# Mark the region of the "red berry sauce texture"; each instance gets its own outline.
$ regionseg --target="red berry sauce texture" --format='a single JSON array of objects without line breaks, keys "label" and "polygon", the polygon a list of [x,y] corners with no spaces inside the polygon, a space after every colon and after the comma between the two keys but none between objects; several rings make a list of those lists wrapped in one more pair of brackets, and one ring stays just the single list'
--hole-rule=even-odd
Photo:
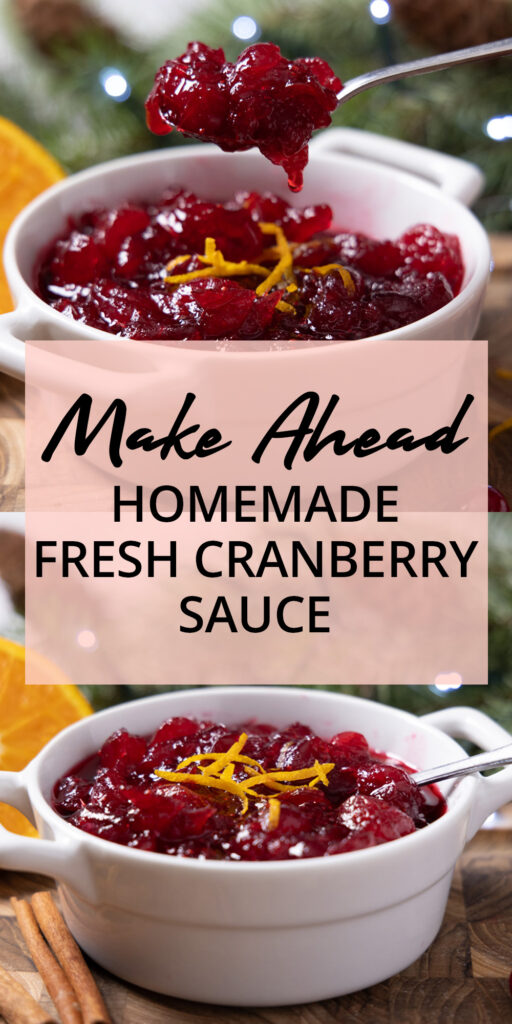
[{"label": "red berry sauce texture", "polygon": [[325,61],[315,57],[285,60],[276,44],[262,43],[248,46],[234,63],[226,61],[223,49],[213,49],[200,42],[192,42],[182,55],[165,63],[157,73],[154,86],[146,102],[147,125],[152,132],[160,135],[169,133],[173,128],[188,136],[215,143],[226,152],[240,151],[255,147],[271,162],[283,167],[288,176],[289,187],[294,191],[302,189],[304,168],[308,160],[308,146],[313,130],[329,126],[342,84]]},{"label": "red berry sauce texture", "polygon": [[204,340],[270,340],[278,345],[305,339],[328,341],[359,339],[404,327],[441,308],[460,291],[464,270],[458,239],[427,224],[416,225],[393,241],[379,240],[333,226],[333,214],[326,203],[296,209],[275,194],[240,191],[227,202],[207,201],[183,189],[170,189],[154,202],[128,202],[112,209],[93,209],[70,221],[66,231],[38,258],[35,287],[41,297],[56,310],[91,327],[127,338],[165,342]]}]

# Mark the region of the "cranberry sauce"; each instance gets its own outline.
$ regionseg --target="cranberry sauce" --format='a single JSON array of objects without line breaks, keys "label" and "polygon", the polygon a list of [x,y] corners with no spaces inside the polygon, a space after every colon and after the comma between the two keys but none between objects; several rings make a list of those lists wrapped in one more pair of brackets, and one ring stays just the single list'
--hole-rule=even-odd
[{"label": "cranberry sauce", "polygon": [[488,512],[509,512],[510,508],[505,496],[496,488],[489,484],[488,489]]},{"label": "cranberry sauce", "polygon": [[286,171],[290,188],[298,192],[302,187],[303,170],[308,160],[308,145],[314,129],[329,126],[341,83],[327,63],[319,58],[301,58],[288,62],[274,43],[261,43],[247,47],[234,63],[226,62],[223,49],[213,49],[199,42],[192,42],[180,57],[166,62],[157,73],[154,86],[146,102],[147,123],[150,130],[159,135],[168,133],[174,128],[188,136],[215,143],[225,151],[241,151],[256,146],[266,158]]},{"label": "cranberry sauce", "polygon": [[417,788],[405,765],[369,749],[366,739],[359,733],[341,731],[328,740],[321,739],[305,725],[297,722],[284,729],[252,722],[233,727],[178,716],[163,723],[149,739],[120,730],[107,739],[102,748],[55,783],[52,806],[63,817],[85,832],[134,848],[187,857],[238,861],[310,858],[358,850],[388,842],[428,825],[443,814],[447,806],[436,787]]},{"label": "cranberry sauce", "polygon": [[241,192],[225,204],[203,200],[184,190],[170,190],[153,203],[128,203],[118,208],[93,210],[69,222],[67,234],[55,241],[39,262],[36,287],[40,295],[59,312],[95,328],[126,337],[161,341],[209,339],[347,340],[371,336],[412,323],[445,305],[460,290],[464,270],[458,239],[426,224],[413,227],[395,241],[379,241],[362,234],[332,229],[332,209],[324,203],[297,210],[275,195]]}]

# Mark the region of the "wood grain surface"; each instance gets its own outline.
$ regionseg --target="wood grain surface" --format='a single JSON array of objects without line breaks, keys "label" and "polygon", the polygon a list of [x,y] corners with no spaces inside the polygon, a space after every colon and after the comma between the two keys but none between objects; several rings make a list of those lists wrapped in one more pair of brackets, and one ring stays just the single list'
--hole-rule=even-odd
[{"label": "wood grain surface", "polygon": [[[489,340],[489,424],[493,426],[512,418],[512,380],[501,380],[496,373],[497,368],[512,370],[512,234],[492,237],[494,268],[478,335]],[[507,430],[489,444],[489,482],[503,492],[512,508],[512,430]]]},{"label": "wood grain surface", "polygon": [[[512,1002],[508,980],[512,967],[512,818],[501,817],[496,828],[482,830],[469,845],[458,864],[442,929],[430,949],[408,969],[388,981],[353,995],[305,1006],[245,1010],[196,1004],[159,996],[126,984],[93,964],[93,971],[115,1024],[504,1024],[512,1019]],[[49,1010],[51,1005],[25,948],[9,903],[9,897],[25,895],[49,886],[48,879],[0,871],[0,962]]]}]

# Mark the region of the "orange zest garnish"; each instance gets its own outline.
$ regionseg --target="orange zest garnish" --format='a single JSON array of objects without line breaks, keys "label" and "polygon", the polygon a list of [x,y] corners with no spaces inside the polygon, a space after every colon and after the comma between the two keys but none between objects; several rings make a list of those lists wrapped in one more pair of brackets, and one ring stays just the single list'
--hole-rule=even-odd
[{"label": "orange zest garnish", "polygon": [[[0,164],[2,168],[2,180],[0,190],[0,248],[2,248],[6,233],[15,217],[27,204],[44,190],[64,177],[64,172],[55,159],[37,142],[11,121],[0,116]],[[13,309],[13,302],[4,273],[0,268],[0,313]]]},{"label": "orange zest garnish", "polygon": [[195,762],[199,762],[202,760],[212,761],[212,765],[201,769],[205,774],[220,773],[224,767],[236,763],[251,765],[261,768],[259,763],[254,759],[240,753],[247,740],[247,735],[243,733],[227,752],[223,753],[203,753],[192,755],[188,757],[178,764],[176,770],[181,771],[186,767]]},{"label": "orange zest garnish", "polygon": [[[322,765],[316,759],[314,763],[314,768],[320,780],[324,785],[328,785],[329,781],[326,774],[334,768],[334,763]],[[310,787],[312,784],[310,781]],[[314,778],[312,781],[314,782]]]},{"label": "orange zest garnish", "polygon": [[[238,797],[242,804],[242,815],[249,809],[249,797],[256,799],[267,799],[269,803],[269,830],[277,827],[280,810],[279,801],[276,796],[259,792],[255,787],[263,786],[267,789],[281,793],[291,792],[299,788],[311,787],[321,783],[328,786],[328,774],[334,767],[334,763],[320,764],[317,760],[312,767],[295,770],[274,770],[266,771],[258,761],[241,753],[247,741],[247,734],[242,733],[228,751],[216,753],[201,753],[188,757],[178,764],[175,771],[156,770],[154,774],[167,781],[186,785],[190,784],[222,790]],[[245,773],[246,777],[237,781],[232,777],[238,764]],[[189,767],[196,762],[199,772],[189,772],[182,770]]]},{"label": "orange zest garnish", "polygon": [[216,774],[222,773],[224,768],[234,763],[244,746],[247,740],[247,734],[242,733],[234,744],[224,753],[217,756],[213,763],[203,769],[205,775]]},{"label": "orange zest garnish", "polygon": [[263,282],[257,286],[256,291],[257,295],[265,294],[280,283],[283,277],[290,283],[295,283],[293,272],[293,258],[291,249],[283,230],[279,225],[268,222],[259,222],[260,231],[265,234],[274,234],[276,238],[275,248],[279,256],[278,262]]},{"label": "orange zest garnish", "polygon": [[[166,266],[166,270],[171,273],[176,267],[181,265],[186,262],[192,258],[191,254],[186,254],[177,256],[170,261]],[[167,277],[166,281],[170,280]]]},{"label": "orange zest garnish", "polygon": [[[207,264],[204,268],[181,274],[171,274],[165,278],[166,283],[173,285],[178,285],[197,279],[207,277],[225,277],[257,275],[267,277],[268,269],[258,264],[253,264],[244,260],[237,262],[227,261],[220,250],[216,246],[215,239],[208,237],[205,241],[204,256],[198,256],[199,262]],[[191,256],[180,256],[171,261],[167,266],[167,270],[172,270]]]},{"label": "orange zest garnish", "polygon": [[262,252],[261,257],[262,262],[273,261],[279,259],[279,253],[275,245],[271,245]]},{"label": "orange zest garnish", "polygon": [[[215,239],[210,237],[206,238],[204,254],[197,257],[200,262],[207,265],[201,269],[176,274],[172,273],[176,268],[191,258],[190,254],[178,256],[171,260],[167,265],[167,270],[172,272],[165,279],[166,283],[172,285],[180,285],[199,278],[218,277],[251,276],[255,274],[266,278],[256,289],[256,295],[264,294],[280,281],[282,275],[280,267],[288,266],[288,254],[283,251],[287,246],[291,267],[292,256],[281,228],[276,227],[276,231],[280,232],[280,244],[284,255],[272,271],[260,264],[253,264],[244,260],[236,262],[226,260],[221,250],[216,247]],[[275,304],[278,310],[295,314],[295,308],[290,304],[280,300]]]},{"label": "orange zest garnish", "polygon": [[[15,772],[24,768],[49,740],[68,725],[92,713],[92,709],[82,694],[64,675],[61,670],[33,651],[28,652],[30,671],[34,681],[43,685],[25,685],[26,663],[26,648],[0,637],[0,770]],[[9,805],[0,803],[0,825],[11,831],[27,836],[36,836],[37,832],[30,822],[17,810]]]}]

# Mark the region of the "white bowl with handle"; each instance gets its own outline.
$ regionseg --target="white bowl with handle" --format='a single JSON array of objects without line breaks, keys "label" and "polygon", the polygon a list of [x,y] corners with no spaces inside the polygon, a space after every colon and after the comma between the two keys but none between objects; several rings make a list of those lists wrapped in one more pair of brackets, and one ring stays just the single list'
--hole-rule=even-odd
[{"label": "white bowl with handle", "polygon": [[[482,174],[474,165],[432,150],[355,129],[330,129],[318,135],[311,144],[311,159],[306,172],[304,189],[297,197],[288,193],[282,170],[269,163],[256,151],[228,155],[211,145],[181,147],[124,158],[90,168],[57,184],[30,203],[12,224],[5,243],[4,264],[16,310],[0,317],[0,369],[19,377],[24,375],[24,341],[28,339],[89,339],[92,359],[109,364],[109,353],[119,338],[70,319],[50,307],[34,291],[34,272],[40,254],[66,229],[67,220],[87,210],[131,200],[155,198],[167,188],[181,185],[208,199],[230,199],[237,189],[270,190],[289,197],[290,204],[303,205],[326,202],[333,206],[335,226],[384,238],[394,238],[416,223],[427,222],[460,238],[466,270],[461,292],[443,308],[406,327],[373,337],[372,342],[392,338],[472,338],[480,315],[490,263],[490,252],[486,232],[467,207],[482,188]],[[255,363],[286,367],[286,359],[317,360],[319,344],[324,358],[335,362],[338,345],[307,342],[283,344],[278,351],[269,351],[269,342],[244,342],[240,350],[222,351],[223,360],[242,360],[245,372]],[[177,363],[194,364],[217,347],[215,343],[197,342],[190,345],[174,344]],[[152,346],[144,342],[134,342],[129,369],[144,367]],[[344,343],[369,347],[369,341]]]},{"label": "white bowl with handle", "polygon": [[124,847],[80,831],[53,811],[50,802],[54,782],[83,758],[95,752],[113,731],[123,726],[139,734],[151,734],[161,722],[177,714],[235,724],[254,717],[281,727],[300,719],[326,738],[343,729],[364,732],[370,744],[422,769],[462,758],[464,751],[453,737],[466,738],[486,750],[510,742],[510,736],[487,716],[469,707],[448,708],[420,718],[368,700],[312,689],[260,687],[205,688],[167,693],[110,708],[63,730],[21,773],[0,772],[0,799],[18,808],[36,823],[42,838],[23,838],[0,828],[0,868],[46,874],[58,880],[64,917],[77,942],[99,964],[133,984],[185,999],[241,1006],[297,1004],[334,997],[370,986],[405,968],[426,950],[441,926],[456,860],[488,815],[512,798],[512,766],[488,778],[479,775],[441,784],[449,806],[443,816],[425,828],[381,846],[355,852],[291,862],[226,862],[174,857]]}]

